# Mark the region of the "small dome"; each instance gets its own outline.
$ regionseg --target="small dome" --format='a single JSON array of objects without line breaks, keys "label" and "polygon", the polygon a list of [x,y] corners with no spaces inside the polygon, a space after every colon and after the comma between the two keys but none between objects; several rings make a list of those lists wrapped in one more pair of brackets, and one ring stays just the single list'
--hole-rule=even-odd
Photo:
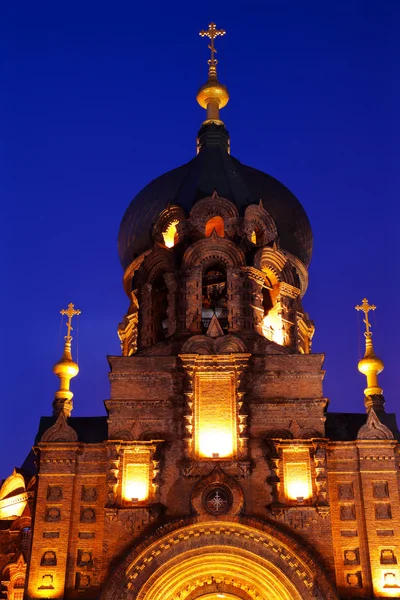
[{"label": "small dome", "polygon": [[281,183],[269,175],[258,170],[242,164],[227,152],[227,144],[221,143],[221,139],[228,135],[223,125],[210,124],[202,127],[199,133],[205,143],[200,145],[200,153],[189,162],[160,176],[151,182],[132,200],[122,220],[118,237],[119,255],[123,268],[126,269],[134,258],[151,247],[151,229],[159,214],[170,204],[177,204],[189,212],[195,202],[212,194],[216,190],[218,195],[231,201],[236,205],[241,216],[248,205],[257,203],[262,199],[264,208],[269,212],[276,225],[281,247],[296,256],[307,266],[311,260],[312,246],[312,230],[307,216],[301,204],[291,192]]}]

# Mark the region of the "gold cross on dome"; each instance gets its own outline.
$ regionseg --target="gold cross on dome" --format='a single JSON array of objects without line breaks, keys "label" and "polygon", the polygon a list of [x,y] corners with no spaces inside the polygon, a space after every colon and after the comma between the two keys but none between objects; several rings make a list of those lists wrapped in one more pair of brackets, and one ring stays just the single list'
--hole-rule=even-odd
[{"label": "gold cross on dome", "polygon": [[371,325],[369,321],[368,315],[369,311],[372,311],[376,309],[376,305],[369,305],[368,303],[368,299],[364,298],[361,305],[358,305],[354,308],[358,311],[362,311],[365,315],[365,319],[363,319],[363,321],[366,325],[366,330],[365,335],[368,336],[372,335],[372,334],[370,330]]},{"label": "gold cross on dome", "polygon": [[208,29],[209,30],[203,30],[198,33],[202,37],[206,37],[210,38],[211,42],[208,47],[211,51],[211,58],[208,62],[209,66],[210,65],[216,66],[218,61],[215,59],[215,55],[218,51],[215,49],[214,40],[217,36],[222,36],[226,34],[226,31],[222,29],[220,30],[217,29],[215,23],[210,23]]},{"label": "gold cross on dome", "polygon": [[63,309],[60,311],[61,315],[67,315],[68,317],[67,328],[67,335],[65,338],[66,341],[70,341],[72,340],[71,333],[72,329],[73,331],[72,324],[72,320],[73,316],[82,314],[81,313],[81,311],[77,309],[75,311],[74,304],[70,302],[67,309]]}]

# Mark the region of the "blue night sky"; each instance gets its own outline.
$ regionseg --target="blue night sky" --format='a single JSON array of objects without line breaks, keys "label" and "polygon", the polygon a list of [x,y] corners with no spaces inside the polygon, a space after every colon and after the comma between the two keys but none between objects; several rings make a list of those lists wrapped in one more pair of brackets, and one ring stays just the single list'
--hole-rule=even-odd
[{"label": "blue night sky", "polygon": [[191,2],[29,2],[3,2],[0,16],[1,96],[1,151],[0,168],[2,284],[0,297],[2,386],[1,399],[0,478],[8,476],[14,465],[19,467],[32,445],[40,416],[50,414],[57,383],[51,368],[62,354],[59,311],[72,301],[83,311],[73,341],[75,359],[78,343],[80,374],[72,383],[75,416],[104,415],[103,401],[109,395],[107,354],[119,354],[117,327],[129,304],[122,288],[116,241],[120,221],[131,199],[148,181],[194,157],[196,134],[205,114],[195,101],[196,90],[207,78],[208,43],[197,34],[213,20],[228,33],[218,40],[219,79],[229,87],[231,99],[222,116],[230,132],[232,153],[239,160],[277,177],[299,198],[308,213],[314,232],[314,252],[304,304],[316,326],[313,349],[326,354],[325,392],[332,411],[363,411],[364,378],[356,369],[363,348],[362,321],[353,308],[365,296],[378,307],[373,317],[375,350],[387,365],[381,377],[389,413],[398,409],[399,317],[397,302],[400,295],[397,231],[399,224],[399,167],[400,43],[398,35],[400,4],[397,0],[314,2],[304,0]]}]

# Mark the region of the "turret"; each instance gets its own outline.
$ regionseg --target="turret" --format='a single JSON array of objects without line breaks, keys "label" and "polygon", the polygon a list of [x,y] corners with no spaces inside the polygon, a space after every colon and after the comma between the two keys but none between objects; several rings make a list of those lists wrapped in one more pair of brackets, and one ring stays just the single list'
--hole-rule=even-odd
[{"label": "turret", "polygon": [[365,315],[364,322],[366,326],[366,330],[364,334],[365,338],[365,352],[364,357],[358,362],[358,370],[366,376],[367,380],[367,386],[364,391],[365,397],[364,401],[368,413],[372,407],[377,412],[383,412],[385,403],[382,389],[378,384],[378,374],[382,372],[384,368],[384,364],[382,360],[376,356],[373,347],[371,325],[368,317],[368,313],[376,309],[376,306],[368,304],[368,300],[364,298],[362,304],[355,307],[357,311],[362,311]]},{"label": "turret", "polygon": [[78,374],[79,370],[77,363],[73,361],[71,347],[72,337],[70,334],[73,328],[71,324],[73,316],[81,314],[81,310],[75,310],[74,306],[71,302],[67,308],[60,311],[62,315],[68,315],[67,330],[67,336],[63,339],[65,340],[64,351],[62,357],[53,367],[53,372],[60,380],[60,386],[55,395],[55,399],[53,403],[53,415],[57,417],[62,410],[65,416],[69,417],[72,411],[73,405],[72,401],[73,393],[70,389],[70,380]]}]

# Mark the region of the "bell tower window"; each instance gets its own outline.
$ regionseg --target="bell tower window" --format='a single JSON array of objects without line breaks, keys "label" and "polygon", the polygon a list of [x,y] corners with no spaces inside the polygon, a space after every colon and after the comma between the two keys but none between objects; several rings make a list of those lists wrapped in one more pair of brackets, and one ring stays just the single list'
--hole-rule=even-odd
[{"label": "bell tower window", "polygon": [[202,323],[205,330],[207,329],[214,314],[218,319],[222,329],[227,329],[228,325],[227,298],[227,280],[225,266],[217,264],[206,269],[203,275],[202,284]]},{"label": "bell tower window", "polygon": [[210,237],[214,229],[219,237],[224,237],[224,221],[222,217],[218,216],[214,216],[208,220],[205,226],[205,235],[206,237]]}]

